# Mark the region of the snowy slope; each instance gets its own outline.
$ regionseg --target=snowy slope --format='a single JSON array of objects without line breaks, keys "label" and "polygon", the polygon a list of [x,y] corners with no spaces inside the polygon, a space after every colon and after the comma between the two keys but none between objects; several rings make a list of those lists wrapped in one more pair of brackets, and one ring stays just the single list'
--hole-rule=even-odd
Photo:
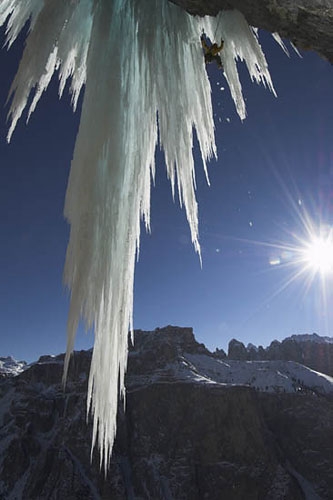
[{"label": "snowy slope", "polygon": [[[156,361],[151,361],[151,355],[145,356],[146,345],[129,354],[129,374],[127,378],[127,386],[129,390],[158,382],[173,383],[180,381],[185,381],[189,383],[212,384],[231,386],[247,386],[263,392],[309,393],[326,394],[333,394],[333,378],[313,370],[301,364],[291,361],[244,361],[224,359],[219,359],[208,352],[207,350],[188,353],[181,345],[173,355],[166,355],[163,363],[158,352],[168,353],[170,346],[166,342],[164,349],[162,342],[160,347],[155,343]],[[134,358],[143,359],[142,370],[131,369],[132,363],[136,363]]]},{"label": "snowy slope", "polygon": [[184,366],[188,366],[188,371],[193,373],[194,378],[202,377],[212,382],[233,385],[247,385],[255,388],[260,391],[271,392],[297,392],[312,391],[324,394],[333,393],[333,378],[310,369],[300,364],[290,361],[244,361],[228,360],[224,361],[206,355],[196,354],[185,354],[183,360]]}]

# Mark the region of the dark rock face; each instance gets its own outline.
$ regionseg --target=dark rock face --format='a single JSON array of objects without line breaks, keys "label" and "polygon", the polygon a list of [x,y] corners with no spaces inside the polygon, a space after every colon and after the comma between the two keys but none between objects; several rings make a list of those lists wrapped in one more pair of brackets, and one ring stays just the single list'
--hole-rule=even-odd
[{"label": "dark rock face", "polygon": [[[126,413],[120,407],[117,438],[107,478],[100,472],[98,451],[94,451],[92,465],[90,461],[91,426],[86,423],[86,391],[91,352],[76,352],[70,369],[66,392],[61,387],[63,355],[50,359],[46,357],[22,374],[0,381],[0,499],[112,499],[221,500],[265,499],[270,500],[301,500],[311,493],[314,498],[330,499],[333,488],[333,433],[332,418],[333,402],[329,395],[266,393],[256,391],[251,387],[213,383],[208,377],[201,381],[198,373],[188,360],[203,359],[225,364],[225,359],[217,360],[204,346],[197,343],[190,328],[167,327],[153,332],[136,332],[134,347],[130,350],[128,367]],[[189,364],[194,376],[189,378]]]},{"label": "dark rock face", "polygon": [[[276,355],[280,356],[280,359],[288,359],[296,361],[305,365],[317,371],[333,376],[333,343],[325,342],[314,342],[310,340],[306,340],[298,341],[295,337],[284,339],[277,350]],[[271,345],[268,349],[268,359],[270,359]]]},{"label": "dark rock face", "polygon": [[236,339],[232,339],[229,343],[228,350],[228,358],[235,360],[246,360],[247,358],[247,351],[244,344]]},{"label": "dark rock face", "polygon": [[333,342],[326,338],[314,334],[310,335],[295,335],[285,339],[281,342],[275,340],[264,350],[261,345],[258,349],[252,345],[245,348],[244,344],[234,339],[230,341],[228,349],[228,358],[231,359],[252,361],[253,360],[277,360],[294,361],[304,365],[312,369],[328,375],[333,376]]},{"label": "dark rock face", "polygon": [[224,350],[219,348],[216,348],[216,349],[213,354],[213,356],[219,359],[225,359],[227,356]]},{"label": "dark rock face", "polygon": [[236,9],[242,12],[250,25],[272,32],[277,32],[282,36],[292,41],[298,48],[315,51],[333,63],[333,6],[331,0],[300,0],[296,2],[288,0],[176,0],[169,0],[194,15],[216,15],[220,10]]}]

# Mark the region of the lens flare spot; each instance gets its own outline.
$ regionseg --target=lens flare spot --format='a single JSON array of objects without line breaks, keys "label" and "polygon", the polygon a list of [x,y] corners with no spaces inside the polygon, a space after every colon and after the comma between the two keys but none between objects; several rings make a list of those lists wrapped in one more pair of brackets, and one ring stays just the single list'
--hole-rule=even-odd
[{"label": "lens flare spot", "polygon": [[270,257],[269,264],[272,266],[276,266],[281,264],[281,261],[279,257],[272,257],[271,259]]}]

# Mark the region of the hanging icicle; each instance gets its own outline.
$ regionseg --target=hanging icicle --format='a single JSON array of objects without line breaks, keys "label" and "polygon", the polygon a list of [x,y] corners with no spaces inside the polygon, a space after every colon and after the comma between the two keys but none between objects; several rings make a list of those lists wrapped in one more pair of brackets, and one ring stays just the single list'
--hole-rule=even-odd
[{"label": "hanging icicle", "polygon": [[141,217],[149,231],[151,179],[155,172],[154,156],[158,137],[165,154],[166,166],[173,193],[177,184],[180,203],[185,208],[195,250],[200,253],[193,153],[193,128],[195,128],[207,177],[206,163],[216,154],[210,84],[206,72],[200,41],[202,28],[208,36],[225,39],[222,57],[224,72],[241,119],[245,118],[245,109],[235,59],[245,59],[252,80],[266,84],[274,92],[265,59],[255,34],[240,13],[233,11],[222,13],[216,18],[196,19],[166,0],[5,0],[0,0],[0,24],[7,22],[7,40],[9,47],[29,19],[30,28],[24,53],[10,91],[12,98],[9,116],[11,121],[8,134],[9,141],[32,92],[33,97],[28,114],[29,118],[54,74],[58,71],[60,97],[64,89],[67,79],[71,79],[72,104],[75,109],[81,89],[85,85],[80,125],[74,152],[65,204],[65,215],[71,227],[64,274],[64,280],[70,291],[70,305],[68,323],[68,339],[64,375],[65,381],[79,319],[83,318],[88,327],[94,327],[95,339],[88,386],[87,410],[93,413],[93,446],[98,443],[101,465],[107,470],[115,435],[118,396],[125,397],[124,379],[127,361],[128,330],[132,331],[133,290],[135,257],[139,247]]}]

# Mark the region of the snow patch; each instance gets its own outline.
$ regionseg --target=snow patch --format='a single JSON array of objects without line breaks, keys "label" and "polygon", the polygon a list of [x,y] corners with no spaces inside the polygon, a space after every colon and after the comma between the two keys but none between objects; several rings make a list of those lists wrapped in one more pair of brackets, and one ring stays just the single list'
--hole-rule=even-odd
[{"label": "snow patch", "polygon": [[15,360],[12,356],[8,356],[6,357],[0,357],[0,374],[3,373],[1,374],[12,376],[16,376],[20,373],[21,373],[26,369],[29,367],[25,361],[19,361]]},{"label": "snow patch", "polygon": [[260,391],[269,392],[287,392],[292,393],[297,392],[312,391],[324,394],[333,393],[333,378],[310,369],[297,363],[290,361],[245,361],[229,360],[227,364],[218,359],[202,354],[185,354],[184,359],[188,362],[192,372],[192,377],[194,381],[199,381],[201,377],[220,384],[243,385],[253,387]]}]

